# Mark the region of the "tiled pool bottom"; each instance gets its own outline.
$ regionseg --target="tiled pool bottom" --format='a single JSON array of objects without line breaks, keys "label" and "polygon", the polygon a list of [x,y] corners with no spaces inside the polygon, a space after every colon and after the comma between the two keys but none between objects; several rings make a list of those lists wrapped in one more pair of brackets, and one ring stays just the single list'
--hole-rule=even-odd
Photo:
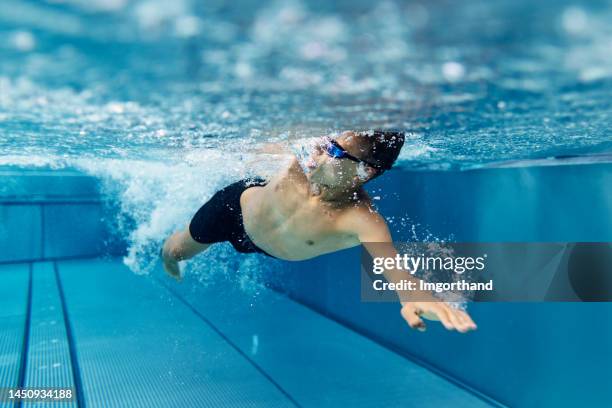
[{"label": "tiled pool bottom", "polygon": [[[207,407],[288,406],[319,407],[328,406],[375,407],[415,406],[422,407],[477,407],[489,405],[469,392],[358,334],[275,292],[265,291],[254,304],[249,296],[213,286],[192,291],[193,285],[175,283],[159,274],[152,276],[136,276],[117,260],[82,259],[66,261],[8,264],[0,266],[0,387],[73,387],[77,396],[71,403],[45,404],[39,406],[102,407]],[[18,406],[6,402],[0,406]]]}]

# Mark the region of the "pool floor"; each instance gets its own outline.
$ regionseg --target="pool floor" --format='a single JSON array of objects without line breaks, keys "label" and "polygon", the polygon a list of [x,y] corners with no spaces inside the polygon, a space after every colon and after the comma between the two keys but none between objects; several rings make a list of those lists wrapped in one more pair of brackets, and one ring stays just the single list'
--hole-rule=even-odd
[{"label": "pool floor", "polygon": [[[80,259],[76,260],[0,265],[0,387],[72,387],[77,397],[71,402],[39,405],[70,407],[197,407],[283,407],[287,406],[416,407],[477,407],[489,405],[464,389],[335,322],[273,291],[265,290],[257,296],[257,301],[236,289],[212,285],[205,287],[176,283],[159,273],[137,277],[118,260]],[[14,405],[0,402],[1,407]]]}]

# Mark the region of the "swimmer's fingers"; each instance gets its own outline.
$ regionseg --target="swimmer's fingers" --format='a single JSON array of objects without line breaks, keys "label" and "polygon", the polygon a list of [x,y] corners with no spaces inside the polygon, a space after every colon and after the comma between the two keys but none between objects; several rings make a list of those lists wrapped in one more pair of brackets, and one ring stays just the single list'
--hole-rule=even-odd
[{"label": "swimmer's fingers", "polygon": [[405,302],[402,308],[402,315],[412,328],[424,329],[425,325],[421,317],[430,320],[439,320],[442,325],[448,330],[456,330],[462,333],[476,329],[476,326],[468,314],[460,310],[452,308],[447,304],[443,302]]},{"label": "swimmer's fingers", "polygon": [[452,307],[446,303],[436,303],[436,313],[445,327],[450,330],[454,329],[462,333],[464,333],[470,330],[474,330],[476,327],[470,317],[464,312]]},{"label": "swimmer's fingers", "polygon": [[459,332],[464,333],[474,328],[464,319],[461,311],[453,308],[454,307],[447,306],[447,309],[449,317],[454,326]]},{"label": "swimmer's fingers", "polygon": [[450,307],[446,306],[445,311],[449,319],[452,324],[454,329],[458,330],[459,332],[463,332],[467,331],[467,325],[465,325],[455,310]]},{"label": "swimmer's fingers", "polygon": [[420,317],[420,310],[416,307],[414,303],[405,303],[401,310],[401,314],[411,328],[416,329],[420,331],[426,331],[426,326],[424,322]]},{"label": "swimmer's fingers", "polygon": [[436,316],[447,330],[452,330],[456,328],[452,321],[449,314],[445,304],[441,303],[432,303],[428,305],[428,311],[434,313]]},{"label": "swimmer's fingers", "polygon": [[462,310],[457,310],[458,313],[461,319],[468,325],[471,330],[476,330],[477,326],[473,320],[469,315],[468,313]]}]

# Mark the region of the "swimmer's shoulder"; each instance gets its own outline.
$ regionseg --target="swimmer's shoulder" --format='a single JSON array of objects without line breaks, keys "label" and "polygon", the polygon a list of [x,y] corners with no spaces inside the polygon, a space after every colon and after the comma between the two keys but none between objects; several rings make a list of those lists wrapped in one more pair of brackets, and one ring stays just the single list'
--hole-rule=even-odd
[{"label": "swimmer's shoulder", "polygon": [[353,203],[347,206],[337,218],[337,225],[339,229],[358,235],[365,229],[382,227],[383,225],[386,229],[386,223],[384,219],[372,205],[370,197],[365,190],[363,192],[359,192],[359,198]]}]

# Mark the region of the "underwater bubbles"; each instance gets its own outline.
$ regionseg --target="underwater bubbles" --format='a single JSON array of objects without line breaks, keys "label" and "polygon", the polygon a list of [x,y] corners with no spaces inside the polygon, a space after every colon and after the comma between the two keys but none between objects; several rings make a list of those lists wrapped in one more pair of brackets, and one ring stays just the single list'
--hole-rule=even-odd
[{"label": "underwater bubbles", "polygon": [[31,32],[27,31],[14,31],[9,37],[9,41],[14,48],[22,52],[27,52],[31,51],[35,48],[36,44],[36,40],[34,36]]},{"label": "underwater bubbles", "polygon": [[451,82],[459,81],[464,77],[465,73],[465,67],[460,63],[453,61],[443,63],[442,68],[442,73],[445,79]]},{"label": "underwater bubbles", "polygon": [[561,19],[562,25],[566,32],[576,35],[585,32],[588,28],[588,17],[586,13],[582,8],[573,6],[567,8],[563,11]]}]

